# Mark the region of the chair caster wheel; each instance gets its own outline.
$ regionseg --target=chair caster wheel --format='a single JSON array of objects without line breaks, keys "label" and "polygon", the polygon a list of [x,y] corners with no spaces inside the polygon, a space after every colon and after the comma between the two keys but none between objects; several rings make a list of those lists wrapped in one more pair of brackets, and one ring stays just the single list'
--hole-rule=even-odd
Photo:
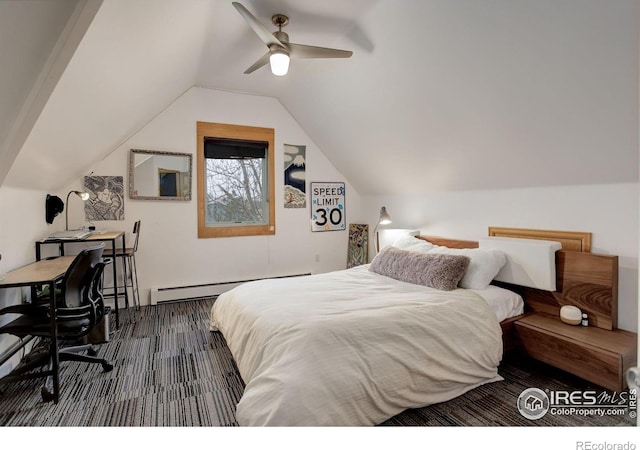
[{"label": "chair caster wheel", "polygon": [[102,365],[104,372],[110,372],[114,368],[113,364],[109,363],[102,363]]},{"label": "chair caster wheel", "polygon": [[97,356],[98,352],[94,347],[90,347],[87,351],[87,354],[90,356]]},{"label": "chair caster wheel", "polygon": [[47,388],[43,387],[41,389],[41,395],[44,402],[49,402],[55,399],[55,398],[54,394],[50,392]]}]

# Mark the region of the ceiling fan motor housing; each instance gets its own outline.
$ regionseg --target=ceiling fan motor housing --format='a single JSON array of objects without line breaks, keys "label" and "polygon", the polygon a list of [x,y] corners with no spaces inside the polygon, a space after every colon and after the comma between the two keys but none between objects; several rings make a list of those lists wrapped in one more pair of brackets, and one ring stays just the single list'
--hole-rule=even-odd
[{"label": "ceiling fan motor housing", "polygon": [[289,38],[288,34],[282,31],[276,31],[272,33],[274,37],[284,44],[289,44]]}]

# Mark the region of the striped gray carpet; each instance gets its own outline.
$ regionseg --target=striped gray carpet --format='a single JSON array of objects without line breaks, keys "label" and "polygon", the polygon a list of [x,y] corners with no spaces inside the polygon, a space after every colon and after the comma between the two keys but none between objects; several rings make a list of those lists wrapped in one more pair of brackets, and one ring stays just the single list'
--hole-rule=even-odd
[{"label": "striped gray carpet", "polygon": [[[165,426],[237,426],[233,411],[245,388],[221,333],[211,333],[208,329],[209,311],[214,299],[196,300],[121,311],[121,328],[114,333],[111,342],[102,346],[99,353],[114,363],[114,370],[104,374],[99,365],[69,362],[63,363],[61,375],[62,396],[59,404],[43,403],[40,396],[41,379],[0,386],[0,426]],[[388,426],[533,426],[599,426],[634,425],[629,416],[586,418],[575,416],[546,416],[536,421],[530,421],[519,414],[515,406],[518,395],[525,389],[531,387],[556,390],[573,390],[590,388],[586,382],[546,366],[525,360],[507,360],[500,369],[505,381],[482,386],[452,401],[419,409],[406,411],[382,424]]]}]

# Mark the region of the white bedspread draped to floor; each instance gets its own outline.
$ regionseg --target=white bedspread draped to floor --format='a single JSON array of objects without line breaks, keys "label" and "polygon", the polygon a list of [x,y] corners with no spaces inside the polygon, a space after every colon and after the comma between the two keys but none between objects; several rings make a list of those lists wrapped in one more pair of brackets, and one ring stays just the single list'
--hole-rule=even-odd
[{"label": "white bedspread draped to floor", "polygon": [[237,407],[237,419],[240,425],[327,426],[353,426],[378,424],[406,409],[446,401],[485,383],[501,380],[496,370],[502,356],[501,329],[494,313],[478,294],[463,289],[447,292],[397,281],[368,271],[366,265],[351,269],[306,277],[266,280],[247,283],[220,296],[212,308],[211,327],[222,332],[236,361],[247,389]]}]

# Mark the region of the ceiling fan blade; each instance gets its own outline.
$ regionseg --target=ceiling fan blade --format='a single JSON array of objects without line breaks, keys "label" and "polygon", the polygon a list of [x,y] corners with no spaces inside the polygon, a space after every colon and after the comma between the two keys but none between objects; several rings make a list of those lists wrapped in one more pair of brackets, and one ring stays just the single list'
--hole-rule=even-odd
[{"label": "ceiling fan blade", "polygon": [[270,52],[268,52],[259,59],[251,66],[246,70],[245,70],[244,74],[249,74],[269,63],[270,59]]},{"label": "ceiling fan blade", "polygon": [[351,51],[303,45],[299,44],[289,43],[288,45],[290,58],[349,58],[354,53]]},{"label": "ceiling fan blade", "polygon": [[232,2],[233,5],[257,35],[263,42],[263,43],[269,47],[272,45],[277,45],[281,47],[285,48],[285,45],[272,34],[252,13],[247,10],[244,6],[237,2]]}]

